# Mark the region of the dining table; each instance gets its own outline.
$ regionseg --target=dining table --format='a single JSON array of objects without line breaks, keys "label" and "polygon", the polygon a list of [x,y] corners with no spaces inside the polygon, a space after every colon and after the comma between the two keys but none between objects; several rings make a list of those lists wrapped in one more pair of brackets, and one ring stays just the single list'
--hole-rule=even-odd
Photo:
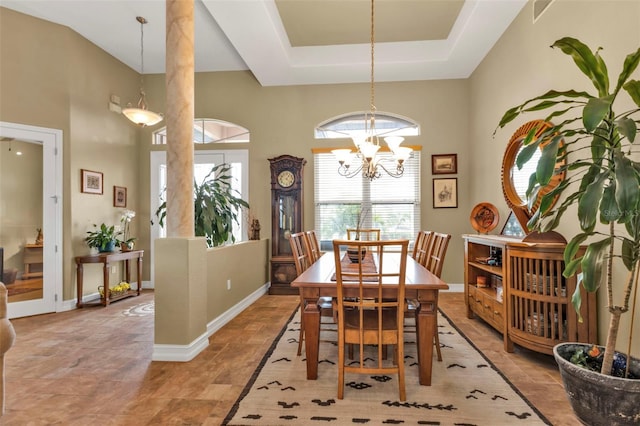
[{"label": "dining table", "polygon": [[[448,284],[432,273],[409,255],[407,255],[405,286],[405,298],[418,301],[418,306],[416,312],[416,340],[419,368],[419,385],[431,386],[431,382],[434,339],[437,328],[438,295],[440,290],[445,290],[449,288]],[[307,380],[316,380],[318,376],[318,358],[320,339],[320,307],[318,302],[320,297],[337,297],[337,288],[335,278],[335,258],[333,252],[327,252],[302,273],[291,283],[292,287],[299,289],[302,306],[302,324],[304,328],[307,376]],[[388,289],[384,290],[383,297],[393,298],[397,293],[397,285],[389,284]],[[397,253],[395,257],[398,261],[401,254]]]}]

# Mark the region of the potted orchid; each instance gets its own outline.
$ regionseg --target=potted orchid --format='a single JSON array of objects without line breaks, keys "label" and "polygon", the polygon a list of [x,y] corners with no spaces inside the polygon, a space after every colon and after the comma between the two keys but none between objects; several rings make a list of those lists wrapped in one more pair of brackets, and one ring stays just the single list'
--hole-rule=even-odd
[{"label": "potted orchid", "polygon": [[122,224],[123,231],[122,232],[123,238],[118,240],[122,251],[129,251],[133,249],[136,238],[130,236],[130,223],[135,216],[137,212],[131,210],[125,209],[121,215],[120,221]]}]

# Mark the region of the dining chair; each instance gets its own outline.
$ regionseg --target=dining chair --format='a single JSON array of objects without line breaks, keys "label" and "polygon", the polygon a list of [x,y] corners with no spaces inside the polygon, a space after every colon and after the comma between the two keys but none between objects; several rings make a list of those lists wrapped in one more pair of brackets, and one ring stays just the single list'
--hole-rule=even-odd
[{"label": "dining chair", "polygon": [[[440,279],[444,260],[450,239],[452,235],[430,231],[420,231],[415,241],[420,240],[420,248],[417,248],[418,242],[414,245],[414,259]],[[415,313],[419,305],[419,301],[411,299],[407,301],[406,315],[415,317]],[[436,322],[436,329],[434,332],[434,341],[438,361],[442,361],[442,356],[437,327],[437,319]],[[415,327],[415,325],[404,324],[409,328]]]},{"label": "dining chair", "polygon": [[432,242],[433,231],[427,231],[421,230],[417,234],[413,249],[412,256],[417,262],[424,266],[424,265],[429,254],[430,246]]},{"label": "dining chair", "polygon": [[313,263],[319,259],[322,255],[320,247],[319,238],[318,240],[317,234],[315,230],[306,231],[307,238],[309,245],[311,262]]},{"label": "dining chair", "polygon": [[[399,397],[402,402],[406,400],[404,365],[404,342],[403,333],[404,319],[406,266],[409,240],[368,241],[364,240],[333,240],[336,271],[338,334],[338,398],[343,400],[344,392],[345,373],[372,374],[396,374],[398,378]],[[343,258],[347,247],[356,247],[359,251],[365,246],[369,257],[355,263]],[[350,361],[345,359],[345,345],[354,345],[359,349],[358,359]],[[377,347],[377,359],[373,360],[368,352],[365,358],[365,345]],[[387,345],[393,345],[395,349],[392,361],[387,360],[385,354]],[[397,294],[391,298],[382,291],[390,287],[397,288]]]},{"label": "dining chair", "polygon": [[[289,241],[291,246],[297,276],[303,273],[313,262],[310,255],[311,251],[310,246],[306,232],[299,232],[290,235]],[[333,319],[334,313],[332,297],[319,297],[318,302],[321,312],[321,317],[330,317]],[[304,342],[304,327],[302,311],[304,310],[304,300],[300,294],[300,308],[301,312],[300,329],[297,353],[298,357],[302,351],[302,346]],[[324,331],[335,331],[335,329],[324,329]],[[336,323],[332,319],[331,323]]]},{"label": "dining chair", "polygon": [[381,234],[381,229],[363,229],[349,228],[345,231],[347,231],[347,240],[354,240],[375,241],[380,240]]}]

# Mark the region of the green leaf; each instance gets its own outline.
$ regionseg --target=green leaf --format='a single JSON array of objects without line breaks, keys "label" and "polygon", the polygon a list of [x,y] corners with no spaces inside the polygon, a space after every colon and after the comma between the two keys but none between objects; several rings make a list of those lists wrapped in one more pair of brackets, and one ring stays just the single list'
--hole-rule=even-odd
[{"label": "green leaf", "polygon": [[582,259],[581,264],[583,278],[582,283],[585,289],[590,292],[595,292],[602,281],[604,271],[606,268],[606,263],[605,259],[607,254],[608,247],[612,240],[613,239],[609,237],[602,240],[589,244]]},{"label": "green leaf", "polygon": [[[623,70],[619,76],[618,81],[616,88],[616,94],[620,89],[622,87],[627,83],[625,83],[635,70],[637,68],[640,61],[640,47],[636,52],[629,54],[625,59],[623,66]],[[640,106],[640,103],[636,102],[636,104]]]},{"label": "green leaf", "polygon": [[536,168],[536,173],[537,181],[543,186],[548,184],[555,171],[558,153],[558,149],[561,138],[553,138],[548,144],[544,146],[541,157]]},{"label": "green leaf", "polygon": [[583,318],[580,311],[581,307],[581,293],[580,280],[577,285],[571,298],[572,306],[573,304],[574,309],[578,316],[578,322],[582,323],[583,322]]},{"label": "green leaf", "polygon": [[637,174],[629,158],[625,157],[621,151],[616,151],[614,155],[616,190],[615,195],[617,204],[622,215],[620,221],[621,223],[625,223],[637,214],[636,208],[640,197],[640,188]]},{"label": "green leaf", "polygon": [[625,83],[623,87],[628,93],[636,105],[640,107],[640,83],[636,80],[631,80],[626,83]]},{"label": "green leaf", "polygon": [[607,96],[609,88],[608,72],[605,64],[601,59],[596,57],[590,49],[583,43],[575,38],[565,37],[555,42],[552,47],[560,48],[564,53],[570,55],[578,67],[592,82],[594,86],[598,91],[600,97]]},{"label": "green leaf", "polygon": [[615,124],[619,133],[626,137],[629,141],[633,143],[636,135],[638,131],[636,123],[634,120],[628,117],[624,117],[615,121]]},{"label": "green leaf", "polygon": [[612,221],[616,221],[620,218],[621,214],[620,210],[616,201],[615,197],[616,185],[614,180],[612,183],[604,188],[603,196],[602,201],[600,206],[600,210],[601,222],[607,224]]},{"label": "green leaf", "polygon": [[624,238],[622,244],[622,248],[621,252],[622,260],[627,270],[631,271],[634,264],[637,260],[636,255],[636,250],[633,241],[629,240],[628,238]]},{"label": "green leaf", "polygon": [[596,223],[598,208],[603,195],[603,187],[608,177],[606,173],[601,173],[595,181],[588,185],[585,191],[580,198],[578,202],[578,216],[581,229],[588,232],[593,230]]},{"label": "green leaf", "polygon": [[589,100],[583,111],[583,123],[587,132],[593,132],[608,115],[611,109],[611,103],[613,98],[608,96],[603,98],[594,98]]},{"label": "green leaf", "polygon": [[[580,248],[580,245],[591,235],[588,233],[580,233],[572,238],[565,248],[564,253],[564,261],[567,265],[573,261]],[[574,274],[569,274],[564,277],[568,277]]]}]

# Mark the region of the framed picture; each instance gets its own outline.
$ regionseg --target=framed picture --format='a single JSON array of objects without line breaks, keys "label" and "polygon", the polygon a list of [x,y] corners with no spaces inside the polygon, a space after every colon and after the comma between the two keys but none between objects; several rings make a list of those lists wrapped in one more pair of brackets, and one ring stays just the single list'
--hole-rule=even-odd
[{"label": "framed picture", "polygon": [[85,193],[98,194],[103,194],[103,173],[84,169],[81,169],[81,192]]},{"label": "framed picture", "polygon": [[433,208],[458,208],[457,185],[457,178],[433,178]]},{"label": "framed picture", "polygon": [[457,174],[457,154],[443,154],[441,155],[432,155],[432,174]]},{"label": "framed picture", "polygon": [[127,201],[127,191],[126,187],[116,186],[114,186],[113,193],[113,203],[114,207],[126,207]]}]

